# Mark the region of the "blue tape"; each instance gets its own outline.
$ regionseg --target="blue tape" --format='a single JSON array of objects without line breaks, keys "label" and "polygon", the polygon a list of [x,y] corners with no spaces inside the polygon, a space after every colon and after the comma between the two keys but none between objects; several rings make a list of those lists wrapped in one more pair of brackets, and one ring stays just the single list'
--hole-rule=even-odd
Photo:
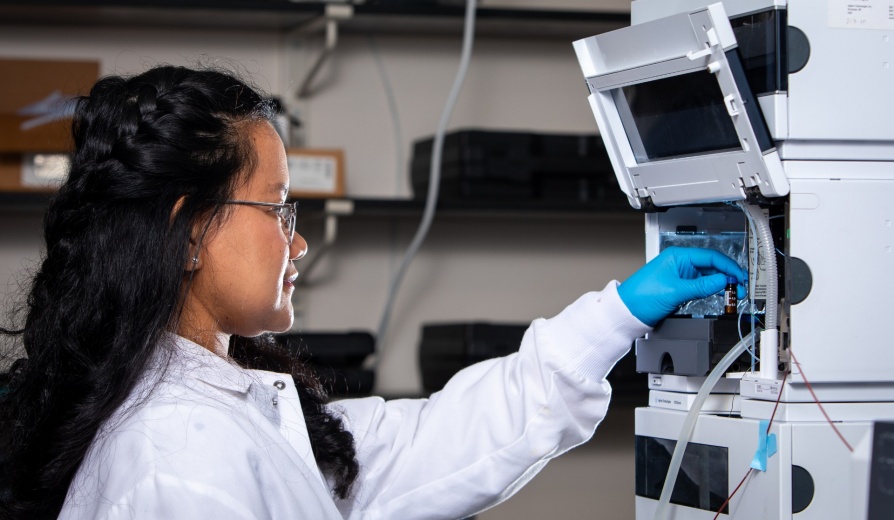
[{"label": "blue tape", "polygon": [[777,451],[777,441],[776,434],[766,434],[770,423],[766,420],[759,421],[759,429],[758,446],[750,467],[765,472],[767,468],[767,459],[773,456]]}]

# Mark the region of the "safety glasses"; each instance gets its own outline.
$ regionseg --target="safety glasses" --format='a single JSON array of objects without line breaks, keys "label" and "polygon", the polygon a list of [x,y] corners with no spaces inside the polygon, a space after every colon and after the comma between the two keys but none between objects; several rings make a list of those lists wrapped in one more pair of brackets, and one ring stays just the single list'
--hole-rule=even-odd
[{"label": "safety glasses", "polygon": [[272,203],[251,201],[239,200],[229,200],[222,203],[229,204],[263,207],[270,208],[280,218],[282,229],[288,240],[290,246],[293,240],[296,224],[297,202],[289,203]]}]

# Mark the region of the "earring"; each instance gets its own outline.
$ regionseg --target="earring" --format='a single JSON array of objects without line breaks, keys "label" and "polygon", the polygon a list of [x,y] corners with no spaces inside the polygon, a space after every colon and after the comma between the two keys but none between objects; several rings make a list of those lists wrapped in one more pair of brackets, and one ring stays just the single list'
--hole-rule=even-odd
[{"label": "earring", "polygon": [[195,256],[191,258],[193,264],[198,264],[199,260],[197,256]]}]

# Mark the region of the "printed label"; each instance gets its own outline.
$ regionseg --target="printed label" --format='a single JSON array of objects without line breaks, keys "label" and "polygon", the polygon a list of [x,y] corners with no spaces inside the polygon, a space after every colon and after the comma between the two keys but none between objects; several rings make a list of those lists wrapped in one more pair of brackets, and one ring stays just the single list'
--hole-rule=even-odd
[{"label": "printed label", "polygon": [[779,391],[779,387],[777,385],[765,384],[761,384],[759,383],[755,385],[755,394],[763,394],[778,395]]},{"label": "printed label", "polygon": [[828,23],[830,27],[854,29],[871,29],[894,30],[894,0],[829,0],[828,7]]},{"label": "printed label", "polygon": [[[767,267],[765,255],[760,253],[758,263],[755,273],[755,267],[751,261],[755,256],[755,246],[759,248],[758,241],[749,239],[749,282],[751,286],[748,293],[755,299],[760,300],[765,300],[767,292]],[[765,216],[768,216],[768,210],[762,210]]]},{"label": "printed label", "polygon": [[336,191],[336,160],[330,157],[318,156],[289,155],[288,162],[291,190],[296,191],[331,192]]}]

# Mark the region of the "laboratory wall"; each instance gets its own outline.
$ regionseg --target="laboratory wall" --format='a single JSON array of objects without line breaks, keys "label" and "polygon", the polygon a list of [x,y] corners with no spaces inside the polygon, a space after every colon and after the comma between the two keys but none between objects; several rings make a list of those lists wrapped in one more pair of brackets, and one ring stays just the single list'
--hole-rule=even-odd
[{"label": "laboratory wall", "polygon": [[[460,35],[421,36],[345,34],[340,37],[337,49],[316,78],[309,98],[297,99],[294,92],[322,45],[321,36],[300,37],[271,31],[202,30],[20,26],[3,26],[0,20],[0,57],[99,60],[101,74],[133,74],[160,63],[224,66],[248,76],[261,88],[283,99],[303,125],[293,145],[344,149],[347,195],[352,197],[403,198],[412,196],[407,170],[413,140],[433,135],[459,63]],[[549,216],[521,213],[499,215],[450,215],[436,218],[430,234],[408,272],[395,303],[391,324],[377,370],[377,392],[390,398],[422,394],[416,355],[422,323],[460,321],[519,323],[553,315],[586,291],[601,289],[612,280],[622,280],[644,262],[643,219],[635,213]],[[586,89],[569,42],[556,38],[481,38],[476,41],[469,73],[449,127],[580,133],[597,133],[586,98]],[[301,282],[295,295],[296,329],[310,331],[376,330],[388,284],[417,226],[419,215],[340,217],[336,243]],[[515,499],[479,516],[485,520],[509,518],[597,518],[633,518],[633,423],[631,410],[619,407],[613,410],[594,440],[554,463]],[[21,303],[22,289],[41,254],[41,211],[0,209],[0,298],[5,312]],[[309,260],[324,237],[321,217],[303,212],[297,227],[310,244]],[[586,2],[624,11],[628,2]]]}]

